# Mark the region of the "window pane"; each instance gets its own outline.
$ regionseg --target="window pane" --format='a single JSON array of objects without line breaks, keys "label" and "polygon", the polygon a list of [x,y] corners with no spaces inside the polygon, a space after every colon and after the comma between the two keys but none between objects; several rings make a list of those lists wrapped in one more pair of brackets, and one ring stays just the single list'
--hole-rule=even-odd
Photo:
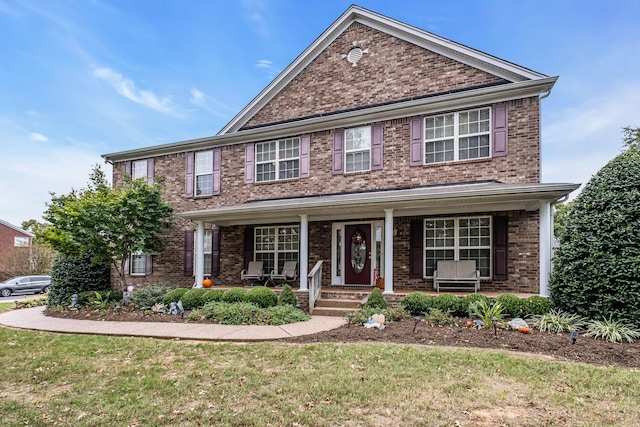
[{"label": "window pane", "polygon": [[263,261],[265,272],[269,273],[276,268],[280,271],[283,266],[285,261],[298,261],[299,239],[299,230],[297,226],[285,226],[281,227],[259,227],[254,230],[255,261]]},{"label": "window pane", "polygon": [[275,180],[275,171],[276,167],[275,163],[265,163],[261,164],[256,164],[256,181],[258,182]]},{"label": "window pane", "polygon": [[197,152],[195,155],[195,171],[196,175],[203,174],[208,174],[212,173],[213,161],[213,151],[207,151],[205,152]]},{"label": "window pane", "polygon": [[370,169],[369,151],[365,151],[361,152],[348,153],[346,156],[346,172],[365,171]]},{"label": "window pane", "polygon": [[299,175],[299,160],[292,160],[286,161],[280,163],[279,179],[286,179],[297,178]]},{"label": "window pane", "polygon": [[147,160],[141,160],[139,161],[134,161],[132,164],[132,173],[131,175],[132,179],[146,178],[147,176]]},{"label": "window pane", "polygon": [[196,195],[208,195],[212,194],[213,182],[212,175],[201,175],[196,177]]},{"label": "window pane", "polygon": [[131,265],[130,270],[130,274],[144,274],[145,272],[145,256],[143,255],[132,255],[130,265]]}]

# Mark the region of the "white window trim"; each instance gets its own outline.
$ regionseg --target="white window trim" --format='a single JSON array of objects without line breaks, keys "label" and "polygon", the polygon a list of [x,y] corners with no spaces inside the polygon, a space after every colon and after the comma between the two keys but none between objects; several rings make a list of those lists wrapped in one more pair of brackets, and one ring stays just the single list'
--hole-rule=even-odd
[{"label": "white window trim", "polygon": [[[129,275],[134,276],[145,276],[146,272],[146,257],[144,254],[137,252],[139,253],[132,253],[129,260]],[[142,268],[142,272],[134,272],[134,257],[136,258],[141,257],[143,260]]]},{"label": "white window trim", "polygon": [[[137,160],[132,162],[131,165],[131,178],[135,180],[136,179],[147,178],[147,167],[148,163],[146,158],[142,160]],[[136,171],[140,171],[139,176],[136,176]],[[137,167],[135,166],[138,165]]]},{"label": "white window trim", "polygon": [[[300,227],[297,225],[282,225],[278,226],[254,227],[254,252],[253,259],[257,260],[257,254],[274,254],[274,264],[273,268],[277,270],[279,263],[279,254],[292,253],[297,254],[296,261],[300,261],[300,246],[301,242],[300,233]],[[279,250],[278,245],[279,245],[280,229],[287,228],[295,229],[298,235],[297,250]],[[259,229],[275,229],[274,248],[273,250],[258,250],[258,246],[256,241]],[[266,264],[263,268],[267,268]],[[265,272],[270,274],[270,271]]]},{"label": "white window trim", "polygon": [[[350,128],[344,130],[344,137],[343,135],[344,143],[344,173],[347,174],[353,173],[366,172],[371,171],[372,151],[372,133],[371,126],[362,126],[358,127]],[[368,134],[368,141],[369,143],[368,148],[364,149],[364,148],[353,149],[349,150],[347,147],[347,136],[348,132],[353,131],[359,130],[360,129],[366,130]],[[367,168],[358,170],[348,171],[348,158],[349,154],[363,153],[368,151],[369,155],[369,160]]]},{"label": "white window trim", "polygon": [[[479,107],[460,111],[438,114],[434,114],[427,116],[423,119],[423,145],[424,155],[422,161],[424,165],[430,165],[481,159],[492,158],[492,152],[493,138],[492,139],[493,130],[492,107]],[[459,118],[460,114],[479,110],[488,110],[489,116],[489,130],[485,132],[468,133],[461,135],[459,131]],[[489,151],[487,156],[462,159],[459,158],[459,143],[461,138],[477,136],[488,135],[489,141]],[[428,119],[448,115],[454,115],[454,121],[453,127],[454,133],[452,136],[429,139],[426,138],[427,127],[426,123]],[[454,146],[453,151],[454,156],[453,160],[446,160],[428,163],[427,160],[427,143],[431,143],[453,139]]]},{"label": "white window trim", "polygon": [[[255,144],[254,156],[255,166],[255,171],[254,182],[258,183],[291,180],[300,178],[301,142],[301,137],[293,137],[291,138],[285,138],[277,140],[259,142]],[[290,140],[293,141],[297,141],[298,145],[298,156],[296,157],[280,158],[280,144]],[[280,178],[281,164],[288,161],[292,161],[293,160],[298,160],[298,173],[296,177]],[[266,161],[258,161],[259,147],[271,143],[276,143],[275,154],[275,159]],[[268,179],[258,180],[258,165],[269,164],[270,163],[275,163],[275,179]]]},{"label": "white window trim", "polygon": [[[427,267],[426,262],[426,256],[427,250],[454,250],[454,260],[460,260],[460,249],[489,249],[489,276],[480,276],[481,279],[491,279],[493,276],[493,260],[494,256],[493,251],[493,218],[489,215],[480,215],[478,216],[439,217],[424,218],[423,223],[423,253],[422,257],[423,261],[423,277],[432,279],[434,275],[428,276],[426,274]],[[464,219],[489,219],[489,238],[490,242],[489,246],[460,246],[459,241],[460,220]],[[431,247],[427,248],[426,239],[427,228],[426,225],[427,221],[437,221],[440,220],[454,220],[454,246]]]},{"label": "white window trim", "polygon": [[[195,152],[194,159],[194,180],[193,189],[195,197],[205,197],[213,195],[213,150],[208,150],[202,151]],[[197,179],[201,176],[206,176],[211,175],[211,188],[210,192],[201,194],[197,194],[198,190]],[[204,173],[201,171],[199,174],[198,169],[198,155],[209,154],[210,156],[210,161],[207,162],[208,166],[208,172]]]},{"label": "white window trim", "polygon": [[14,247],[29,247],[29,237],[15,236],[14,239]]}]

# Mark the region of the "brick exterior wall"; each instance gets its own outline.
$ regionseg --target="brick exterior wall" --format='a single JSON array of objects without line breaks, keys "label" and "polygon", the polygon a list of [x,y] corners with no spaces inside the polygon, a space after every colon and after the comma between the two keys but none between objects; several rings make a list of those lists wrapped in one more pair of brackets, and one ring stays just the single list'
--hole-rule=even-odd
[{"label": "brick exterior wall", "polygon": [[[338,37],[243,127],[247,128],[272,123],[402,100],[471,87],[506,82],[497,77],[422,48],[393,36],[378,31],[356,21]],[[369,50],[355,66],[342,57],[352,49],[354,41],[358,41],[360,48]]]},{"label": "brick exterior wall", "polygon": [[[508,156],[412,167],[409,160],[410,117],[383,122],[384,162],[382,170],[342,175],[331,174],[333,129],[311,133],[310,178],[250,184],[244,184],[245,144],[221,146],[221,192],[217,197],[185,198],[185,152],[155,157],[155,175],[165,176],[165,197],[178,213],[238,205],[250,201],[295,196],[306,196],[345,192],[391,189],[486,180],[496,180],[506,183],[540,183],[540,141],[539,98],[529,97],[508,102]],[[386,102],[482,85],[502,83],[501,79],[356,23],[340,36],[282,91],[247,123],[248,127]],[[482,282],[483,290],[537,293],[539,284],[538,212],[501,212],[509,217],[509,280]],[[165,236],[166,250],[154,260],[152,277],[132,277],[130,282],[141,284],[166,280],[184,286],[191,286],[195,278],[184,276],[184,232],[194,230],[195,223],[178,218],[175,229]],[[244,227],[223,227],[221,234],[221,276],[212,278],[215,285],[238,285],[243,264]],[[399,230],[394,242],[394,288],[399,289],[432,289],[431,282],[409,279],[409,218],[394,218],[394,225]],[[325,260],[323,286],[330,285],[331,259],[331,222],[309,222],[309,271],[319,259]],[[348,52],[355,40],[370,51],[354,68],[341,55]],[[121,182],[125,163],[114,163],[114,183]],[[353,218],[364,221],[385,219],[381,218]]]},{"label": "brick exterior wall", "polygon": [[28,248],[15,247],[15,237],[25,237],[29,239],[29,247],[31,244],[31,239],[29,235],[19,231],[13,228],[0,223],[0,272],[3,272],[2,260],[7,256],[14,250],[24,250],[28,251]]}]

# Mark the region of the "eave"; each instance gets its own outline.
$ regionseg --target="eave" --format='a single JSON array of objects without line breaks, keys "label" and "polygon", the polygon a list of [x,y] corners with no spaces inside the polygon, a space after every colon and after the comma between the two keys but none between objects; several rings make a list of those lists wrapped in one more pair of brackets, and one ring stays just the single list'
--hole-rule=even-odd
[{"label": "eave", "polygon": [[541,202],[555,202],[578,188],[579,184],[558,183],[550,184],[509,184],[490,182],[453,185],[432,186],[407,189],[379,191],[350,194],[342,194],[246,202],[239,205],[179,213],[178,216],[186,219],[209,222],[221,226],[281,223],[296,223],[300,221],[300,215],[307,215],[309,221],[331,221],[352,219],[383,218],[385,209],[393,209],[393,217],[411,216],[440,215],[521,210],[534,211],[538,209]]},{"label": "eave", "polygon": [[344,127],[349,127],[388,120],[465,108],[534,96],[550,91],[557,80],[557,76],[536,80],[525,81],[443,94],[368,108],[327,115],[245,130],[227,134],[107,154],[101,156],[108,162],[118,162],[214,148],[218,147],[280,138]]}]

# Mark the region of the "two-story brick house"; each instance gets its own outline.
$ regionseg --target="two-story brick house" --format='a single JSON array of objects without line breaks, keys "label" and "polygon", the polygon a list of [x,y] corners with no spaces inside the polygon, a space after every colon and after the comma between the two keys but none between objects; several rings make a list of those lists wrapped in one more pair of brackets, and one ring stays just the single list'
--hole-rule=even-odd
[{"label": "two-story brick house", "polygon": [[8,273],[5,272],[6,268],[3,264],[3,261],[15,251],[30,251],[32,244],[33,234],[5,221],[0,220],[0,280],[8,279]]},{"label": "two-story brick house", "polygon": [[437,260],[476,260],[484,290],[545,294],[551,264],[552,204],[577,188],[577,184],[541,183],[540,106],[558,80],[356,6],[352,6],[215,136],[104,155],[113,165],[114,183],[120,182],[124,173],[137,177],[165,176],[165,198],[173,204],[180,218],[174,231],[165,237],[166,248],[159,257],[134,256],[130,263],[131,282],[140,283],[168,280],[185,286],[202,283],[203,276],[213,276],[215,285],[241,285],[240,272],[252,260],[262,261],[266,272],[282,267],[286,260],[298,261],[300,293],[308,291],[308,273],[322,260],[322,286],[373,288],[376,277],[384,278],[385,294],[400,290],[430,290]]}]

